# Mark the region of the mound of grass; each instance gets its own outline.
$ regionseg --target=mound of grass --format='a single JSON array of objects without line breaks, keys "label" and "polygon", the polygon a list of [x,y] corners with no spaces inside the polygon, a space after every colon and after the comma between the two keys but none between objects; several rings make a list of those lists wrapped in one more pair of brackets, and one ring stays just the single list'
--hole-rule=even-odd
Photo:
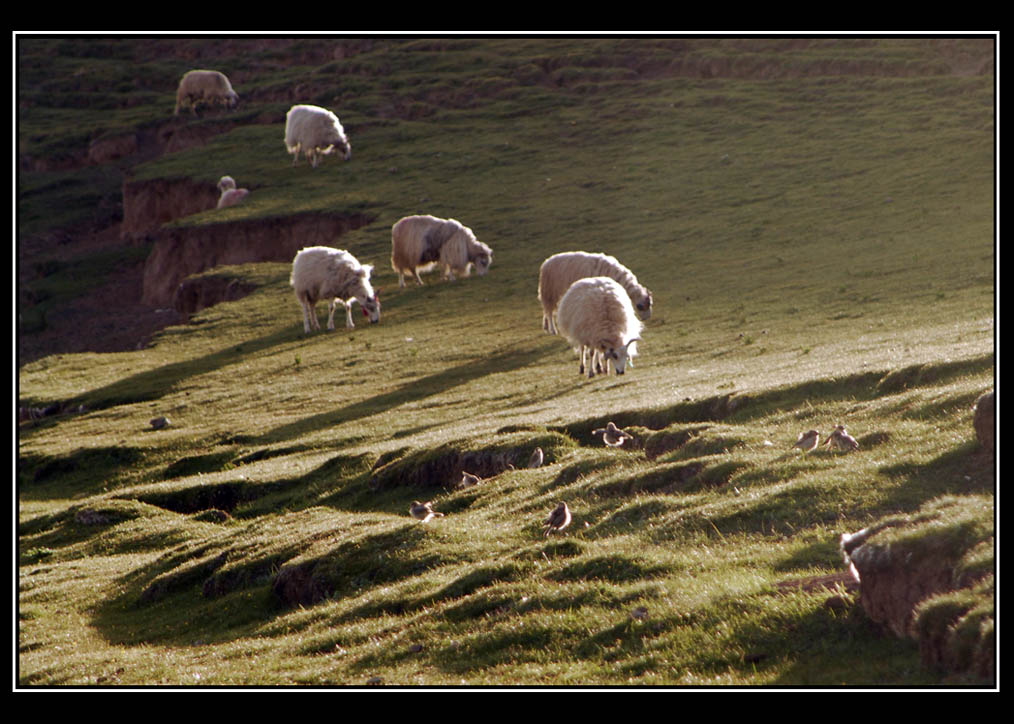
[{"label": "mound of grass", "polygon": [[[945,496],[929,502],[912,515],[888,517],[857,535],[861,540],[844,544],[852,562],[862,579],[866,594],[862,603],[872,617],[885,623],[900,634],[910,636],[918,641],[924,662],[931,666],[976,678],[991,678],[994,674],[995,641],[994,637],[994,513],[991,496]],[[904,590],[885,599],[883,591],[888,586]]]},{"label": "mound of grass", "polygon": [[469,439],[448,442],[437,448],[410,452],[400,458],[378,462],[371,479],[371,486],[376,490],[382,491],[397,486],[428,488],[444,487],[451,489],[459,487],[463,472],[468,472],[481,478],[493,477],[507,470],[526,466],[535,447],[543,448],[546,462],[551,463],[560,460],[574,445],[573,441],[558,433],[514,433],[497,439],[484,446],[482,440]]}]

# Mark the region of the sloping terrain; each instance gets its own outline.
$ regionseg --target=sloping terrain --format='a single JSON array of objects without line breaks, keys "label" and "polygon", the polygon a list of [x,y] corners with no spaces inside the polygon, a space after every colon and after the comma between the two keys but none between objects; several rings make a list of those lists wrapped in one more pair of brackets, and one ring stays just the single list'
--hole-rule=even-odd
[{"label": "sloping terrain", "polygon": [[[994,384],[994,40],[834,38],[21,38],[18,43],[19,405],[28,411],[18,433],[19,685],[676,686],[687,685],[890,686],[993,685],[994,452],[976,438],[972,407]],[[581,377],[567,342],[543,332],[535,287],[543,258],[573,248],[617,255],[656,299],[634,367],[622,376]],[[374,268],[383,318],[309,335],[288,280],[294,250],[315,243],[347,249]],[[389,262],[391,224],[415,212],[458,218],[495,250],[490,274],[399,289]],[[841,535],[880,530],[856,561],[887,559],[878,547],[930,551],[942,582],[919,593],[902,625],[879,619],[842,558]],[[298,101],[334,108],[352,140],[352,159],[293,165],[282,143],[285,110]],[[226,71],[242,100],[237,109],[172,116],[177,79],[194,66]],[[845,424],[860,446],[852,452],[793,450],[799,432]],[[216,181],[227,173],[252,192],[241,206],[216,211]],[[634,436],[624,447],[607,448],[593,431],[611,420]],[[561,499],[574,514],[569,527],[547,537],[542,523]],[[443,516],[422,524],[407,513],[412,501],[430,502]],[[541,468],[525,467],[536,446],[545,452]],[[462,486],[463,471],[483,480]]]}]

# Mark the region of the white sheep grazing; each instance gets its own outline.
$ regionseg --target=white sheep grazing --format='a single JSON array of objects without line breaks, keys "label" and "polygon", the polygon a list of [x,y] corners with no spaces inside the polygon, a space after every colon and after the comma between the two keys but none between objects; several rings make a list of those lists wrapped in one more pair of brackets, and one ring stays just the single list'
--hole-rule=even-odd
[{"label": "white sheep grazing", "polygon": [[238,102],[238,95],[233,89],[229,80],[223,73],[213,70],[191,70],[184,74],[180,81],[177,92],[176,106],[173,114],[177,116],[182,106],[189,104],[192,113],[196,114],[198,103],[204,103],[211,105],[223,105],[229,108],[235,107]]},{"label": "white sheep grazing", "polygon": [[341,152],[344,160],[349,160],[351,155],[351,146],[337,116],[327,109],[311,105],[293,105],[286,115],[285,144],[288,152],[294,156],[293,165],[296,165],[301,150],[314,169],[318,164],[321,156],[330,154],[336,149]]},{"label": "white sheep grazing", "polygon": [[315,309],[318,300],[329,300],[328,330],[334,330],[334,314],[337,303],[341,303],[346,309],[346,328],[354,328],[351,312],[351,303],[357,300],[372,323],[380,322],[380,301],[370,282],[373,265],[363,265],[349,252],[328,247],[318,246],[305,248],[299,251],[294,259],[290,282],[303,309],[304,315],[304,332],[309,333],[311,329],[320,329]]},{"label": "white sheep grazing", "polygon": [[222,192],[216,208],[220,209],[238,204],[249,194],[249,190],[245,188],[236,188],[236,184],[233,178],[229,176],[223,176],[218,183],[218,188]]},{"label": "white sheep grazing", "polygon": [[580,373],[584,375],[586,351],[592,349],[592,359],[587,368],[589,378],[594,377],[596,369],[596,355],[607,363],[611,361],[617,374],[623,375],[627,361],[636,354],[636,346],[642,327],[627,293],[621,285],[610,277],[599,276],[579,280],[573,283],[561,299],[557,314],[559,331],[580,354]]},{"label": "white sheep grazing", "polygon": [[469,275],[471,266],[474,265],[479,276],[486,275],[492,262],[493,252],[489,246],[477,240],[472,230],[454,219],[442,219],[429,215],[416,215],[402,218],[392,226],[392,266],[399,276],[399,288],[405,288],[405,274],[413,275],[419,285],[423,284],[419,271],[428,271],[438,264],[444,268],[444,278],[453,281],[456,273],[465,276]]},{"label": "white sheep grazing", "polygon": [[650,318],[652,307],[652,294],[648,289],[639,284],[634,274],[613,257],[605,254],[575,251],[555,254],[544,261],[540,269],[538,296],[543,306],[543,329],[552,334],[558,334],[557,326],[554,321],[554,314],[562,297],[572,284],[579,279],[597,276],[607,276],[619,282],[625,289],[635,307],[641,320],[646,320]]}]

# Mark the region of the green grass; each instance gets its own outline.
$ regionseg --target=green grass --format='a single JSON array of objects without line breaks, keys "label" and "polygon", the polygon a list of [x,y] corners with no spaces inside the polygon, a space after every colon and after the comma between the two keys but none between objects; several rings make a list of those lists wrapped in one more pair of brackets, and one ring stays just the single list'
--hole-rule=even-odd
[{"label": "green grass", "polygon": [[[21,41],[19,152],[53,159],[101,134],[165,124],[188,53],[203,49],[202,65],[226,69],[245,103],[234,116],[181,120],[185,124],[237,122],[205,144],[133,167],[132,180],[231,175],[254,192],[226,221],[325,211],[369,214],[375,221],[329,243],[373,264],[384,308],[381,324],[305,335],[284,262],[216,269],[257,285],[250,296],[201,311],[185,326],[166,328],[144,349],[125,353],[52,355],[18,368],[20,404],[83,403],[87,411],[20,424],[18,439],[19,685],[767,686],[911,686],[985,683],[974,675],[922,664],[917,642],[883,635],[849,594],[844,611],[825,606],[830,590],[785,592],[779,582],[843,571],[837,538],[892,516],[914,516],[940,501],[989,501],[968,523],[977,531],[990,512],[995,470],[977,451],[970,408],[994,383],[994,76],[969,73],[992,49],[985,41],[741,39],[350,39],[336,56],[332,39],[303,39],[280,47],[239,40],[217,52],[206,39],[177,39],[173,52],[145,53],[143,41],[72,38]],[[564,340],[543,334],[536,290],[539,263],[550,254],[572,248],[614,253],[654,292],[656,308],[629,374],[586,380]],[[399,290],[389,260],[391,223],[412,212],[457,217],[495,250],[489,275]],[[309,101],[335,108],[351,138],[353,160],[293,168],[281,140],[287,90],[298,82]],[[19,234],[44,231],[48,200],[61,199],[60,228],[90,218],[97,186],[83,169],[26,174],[19,186]],[[991,588],[979,588],[927,603],[921,626],[953,641],[961,664],[992,630]],[[116,259],[51,260],[33,289],[73,296],[92,272]],[[790,451],[799,431],[843,422],[861,443],[855,454]],[[610,419],[639,437],[632,448],[606,449],[590,432]],[[574,510],[571,528],[546,539],[541,523],[560,499]],[[975,536],[969,545],[960,570],[992,567],[992,549]],[[445,516],[422,526],[406,513],[411,500],[430,500]],[[486,478],[474,488],[455,489],[463,465]],[[173,223],[204,226],[222,220],[209,211]],[[543,469],[523,469],[535,445],[547,452]],[[29,61],[43,55],[64,72],[42,72]],[[159,414],[172,424],[156,432],[147,422]]]}]

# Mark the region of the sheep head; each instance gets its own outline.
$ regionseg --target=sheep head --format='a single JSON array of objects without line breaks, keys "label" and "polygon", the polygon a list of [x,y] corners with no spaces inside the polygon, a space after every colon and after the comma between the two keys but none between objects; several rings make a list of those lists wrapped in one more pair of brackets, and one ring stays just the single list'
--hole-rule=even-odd
[{"label": "sheep head", "polygon": [[329,128],[326,138],[328,144],[327,148],[319,151],[322,155],[328,155],[337,152],[341,154],[343,160],[348,161],[351,156],[351,145],[341,129],[337,127]]},{"label": "sheep head", "polygon": [[365,304],[361,304],[364,317],[371,317],[371,312],[375,315],[370,319],[371,323],[375,323],[379,321],[380,317],[380,310],[379,289],[377,289],[372,298],[368,298]]},{"label": "sheep head", "polygon": [[636,354],[636,348],[630,347],[640,340],[634,337],[625,344],[618,346],[607,340],[600,341],[600,348],[604,357],[608,360],[612,360],[615,371],[619,375],[623,374],[628,363],[633,367],[632,357]]},{"label": "sheep head", "polygon": [[364,315],[368,317],[371,323],[376,323],[380,321],[380,312],[381,314],[379,295],[378,291],[374,291],[370,283],[370,276],[374,266],[370,264],[364,264],[359,272],[361,296],[356,296],[363,311]]},{"label": "sheep head", "polygon": [[479,276],[485,275],[489,270],[492,260],[492,254],[483,252],[474,258],[474,263],[476,271]]},{"label": "sheep head", "polygon": [[638,315],[643,322],[647,320],[651,317],[653,298],[650,291],[644,290],[645,294],[635,305]]}]

